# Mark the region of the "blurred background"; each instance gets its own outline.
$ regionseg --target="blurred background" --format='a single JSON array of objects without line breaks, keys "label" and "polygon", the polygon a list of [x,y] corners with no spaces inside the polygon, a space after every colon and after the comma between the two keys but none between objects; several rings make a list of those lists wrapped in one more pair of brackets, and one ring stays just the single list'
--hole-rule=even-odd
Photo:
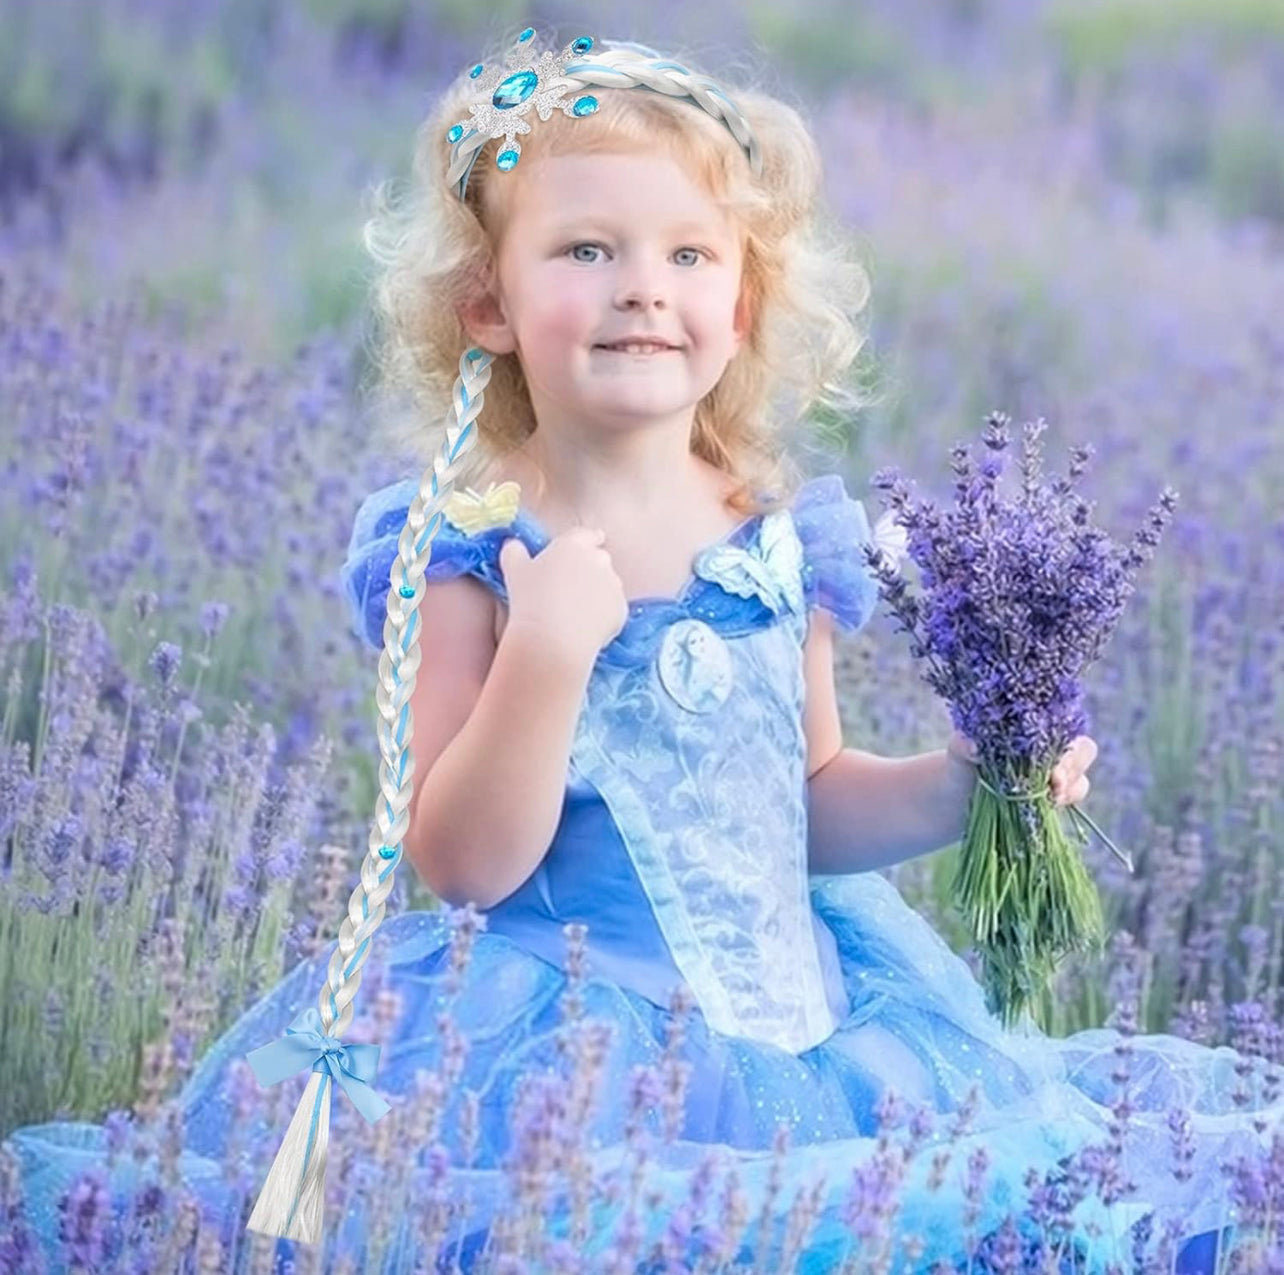
[{"label": "blurred background", "polygon": [[[1139,864],[1131,879],[1097,841],[1085,849],[1116,937],[1106,958],[1067,964],[1057,990],[1057,1032],[1108,1023],[1131,1004],[1144,1028],[1252,1049],[1277,1061],[1282,920],[1280,755],[1284,668],[1284,9],[1274,0],[868,0],[641,5],[417,3],[385,0],[0,0],[0,1073],[0,1139],[23,1123],[157,1109],[211,1039],[283,972],[333,939],[364,852],[376,799],[375,654],[358,642],[336,580],[360,498],[407,471],[384,450],[366,397],[368,265],[359,236],[371,184],[406,173],[415,130],[440,84],[529,21],[550,44],[584,33],[648,42],[733,80],[743,72],[789,98],[816,121],[832,204],[866,249],[874,287],[860,377],[878,401],[804,458],[812,472],[838,471],[876,517],[870,473],[892,464],[948,499],[950,444],[978,441],[988,411],[1047,420],[1047,468],[1064,473],[1072,445],[1096,449],[1081,489],[1114,536],[1130,537],[1165,483],[1181,492],[1179,512],[1105,656],[1089,673],[1090,732],[1101,748],[1086,809]],[[895,755],[944,746],[949,719],[911,667],[905,637],[883,616],[838,647],[847,744]],[[952,849],[891,873],[904,892],[962,950],[947,895]],[[435,905],[403,868],[392,909]]]}]

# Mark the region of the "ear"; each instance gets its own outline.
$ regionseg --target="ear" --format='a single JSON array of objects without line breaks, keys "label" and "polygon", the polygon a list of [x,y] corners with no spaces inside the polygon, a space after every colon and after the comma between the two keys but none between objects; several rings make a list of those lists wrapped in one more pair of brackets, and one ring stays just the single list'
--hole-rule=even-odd
[{"label": "ear", "polygon": [[490,290],[481,290],[460,304],[458,314],[471,343],[493,354],[505,354],[516,350],[516,339],[499,300]]}]

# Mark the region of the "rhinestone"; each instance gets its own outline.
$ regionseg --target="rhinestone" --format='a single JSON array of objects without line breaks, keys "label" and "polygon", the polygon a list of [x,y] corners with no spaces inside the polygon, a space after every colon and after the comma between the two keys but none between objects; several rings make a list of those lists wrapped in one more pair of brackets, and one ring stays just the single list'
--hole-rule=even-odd
[{"label": "rhinestone", "polygon": [[483,64],[477,63],[472,69],[469,74],[470,78],[475,79],[481,75],[484,68]]},{"label": "rhinestone", "polygon": [[396,846],[391,846],[385,845],[380,847],[379,852],[380,856],[385,860],[389,860],[397,856],[398,851]]},{"label": "rhinestone", "polygon": [[534,28],[527,27],[518,37],[518,42],[527,42],[534,36]]},{"label": "rhinestone", "polygon": [[457,142],[462,135],[463,131],[462,125],[456,124],[447,132],[447,140],[452,143]]},{"label": "rhinestone", "polygon": [[497,167],[504,171],[508,171],[512,169],[518,161],[519,157],[519,153],[515,150],[510,149],[502,152],[498,155],[496,161]]},{"label": "rhinestone", "polygon": [[528,69],[510,75],[499,83],[492,96],[492,104],[499,109],[510,109],[521,104],[533,93],[538,83],[538,76],[535,71]]},{"label": "rhinestone", "polygon": [[415,596],[415,590],[408,586],[401,586],[399,589],[399,593],[402,598],[411,599]]},{"label": "rhinestone", "polygon": [[585,36],[575,40],[572,45],[572,52],[579,55],[586,53],[592,48],[594,42],[592,38]]},{"label": "rhinestone", "polygon": [[599,106],[598,100],[593,95],[585,95],[576,100],[572,108],[573,114],[578,117],[586,116],[596,112]]}]

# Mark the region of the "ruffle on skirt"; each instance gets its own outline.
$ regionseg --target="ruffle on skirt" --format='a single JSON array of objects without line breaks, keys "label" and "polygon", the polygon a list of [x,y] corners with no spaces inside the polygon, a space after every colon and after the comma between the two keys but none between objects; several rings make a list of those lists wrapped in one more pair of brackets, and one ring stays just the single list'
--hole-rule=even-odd
[{"label": "ruffle on skirt", "polygon": [[[885,878],[873,873],[814,880],[812,902],[836,936],[850,1012],[830,1037],[797,1057],[769,1044],[711,1033],[697,1009],[683,1016],[679,1057],[690,1069],[677,1139],[665,1140],[659,1112],[648,1115],[648,1247],[689,1197],[692,1173],[712,1149],[722,1156],[713,1195],[733,1166],[752,1219],[775,1188],[771,1208],[781,1225],[798,1192],[823,1179],[817,1218],[796,1270],[833,1271],[856,1244],[849,1207],[855,1179],[879,1163],[879,1105],[892,1090],[904,1118],[926,1107],[916,1127],[924,1146],[906,1165],[892,1230],[897,1239],[892,1272],[927,1272],[941,1259],[965,1268],[969,1246],[1027,1208],[1029,1170],[1056,1189],[1072,1155],[1108,1141],[1118,1044],[1131,1047],[1130,1104],[1120,1175],[1137,1189],[1108,1204],[1091,1191],[1073,1211],[1077,1271],[1131,1270],[1134,1229],[1180,1219],[1185,1246],[1177,1271],[1211,1270],[1217,1230],[1235,1225],[1235,1211],[1220,1161],[1261,1154],[1284,1111],[1284,1104],[1236,1106],[1238,1052],[1162,1035],[1132,1035],[1099,1028],[1058,1040],[1030,1028],[1006,1031],[989,1012],[969,968]],[[355,1007],[368,1017],[381,989],[395,994],[396,1008],[379,1027],[361,1017],[344,1039],[373,1039],[382,1046],[375,1083],[394,1109],[368,1129],[338,1091],[331,1104],[331,1151],[354,1132],[377,1147],[381,1127],[426,1116],[424,1077],[444,1061],[438,1015],[447,1008],[467,1047],[433,1137],[449,1150],[453,1189],[467,1192],[471,1212],[462,1238],[464,1270],[481,1248],[497,1211],[507,1211],[514,1189],[506,1170],[521,1091],[527,1077],[569,1074],[558,1044],[567,974],[500,934],[476,934],[468,970],[454,996],[448,996],[451,930],[445,913],[416,911],[388,919],[375,937]],[[272,1088],[284,1100],[276,1113],[246,1117],[246,1053],[278,1038],[323,984],[333,946],[298,966],[239,1019],[207,1053],[180,1094],[187,1140],[179,1171],[211,1217],[235,1218],[242,1191],[256,1197],[307,1075]],[[579,990],[585,1017],[612,1027],[584,1137],[596,1183],[627,1174],[625,1138],[635,1067],[660,1064],[676,1017],[633,991],[594,977],[590,966]],[[17,1130],[7,1144],[19,1157],[28,1223],[51,1256],[57,1233],[56,1201],[80,1170],[105,1163],[104,1130],[85,1123],[54,1123]],[[344,1218],[326,1215],[343,1251],[359,1251],[377,1226],[389,1241],[374,1271],[413,1271],[420,1195],[390,1220],[354,1208]],[[360,1169],[375,1183],[407,1171],[428,1140],[411,1137],[368,1157]],[[592,1257],[608,1246],[624,1207],[619,1200],[594,1206],[590,1239],[575,1247]],[[1175,1104],[1188,1110],[1193,1151],[1186,1180],[1178,1180],[1168,1113]],[[469,1161],[460,1137],[465,1090],[478,1094],[476,1138]],[[136,1165],[117,1164],[111,1188],[127,1191],[137,1180]],[[972,1088],[976,1102],[965,1133],[950,1135]],[[931,1185],[934,1155],[950,1143],[950,1157],[939,1185]],[[987,1163],[969,1200],[968,1166],[981,1151]],[[777,1166],[773,1146],[780,1123],[789,1127],[789,1145]],[[910,1235],[921,1241],[912,1260],[899,1240]],[[1040,1233],[1028,1220],[1019,1225],[1028,1244]],[[889,1137],[903,1144],[910,1130],[904,1121]],[[246,1143],[228,1143],[239,1117]],[[292,1241],[279,1240],[278,1257],[291,1254]],[[753,1261],[747,1243],[736,1260]]]}]

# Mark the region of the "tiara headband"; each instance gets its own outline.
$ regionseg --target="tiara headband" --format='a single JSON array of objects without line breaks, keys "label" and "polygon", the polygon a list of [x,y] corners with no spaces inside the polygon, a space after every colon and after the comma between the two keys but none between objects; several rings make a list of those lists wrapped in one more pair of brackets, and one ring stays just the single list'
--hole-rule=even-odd
[{"label": "tiara headband", "polygon": [[[413,789],[411,698],[420,661],[418,612],[433,541],[477,434],[475,423],[482,407],[493,355],[472,347],[462,354],[452,396],[455,425],[447,423],[444,442],[410,503],[391,574],[376,695],[380,793],[357,888],[352,892],[316,1005],[301,1012],[280,1037],[245,1056],[261,1085],[270,1086],[308,1068],[311,1073],[247,1224],[247,1230],[314,1243],[321,1239],[331,1091],[338,1083],[368,1123],[376,1123],[391,1107],[372,1087],[380,1048],[371,1044],[343,1044],[372,936],[379,927],[402,853]],[[582,86],[641,87],[689,99],[725,123],[745,151],[755,176],[762,172],[758,145],[738,108],[714,83],[638,45],[620,45],[583,62],[595,41],[581,36],[556,56],[546,52],[526,65],[534,30],[526,28],[506,58],[506,71],[477,64],[470,72],[484,94],[470,106],[472,120],[456,123],[446,136],[453,145],[449,177],[462,200],[475,157],[489,140],[504,136],[506,144],[495,160],[502,172],[512,170],[521,155],[517,135],[528,133],[530,107],[545,121],[556,108],[575,118],[592,114],[599,105],[591,94],[572,95]]]},{"label": "tiara headband", "polygon": [[521,145],[517,135],[530,133],[529,116],[532,106],[543,121],[556,109],[575,119],[596,113],[599,101],[590,93],[577,93],[582,87],[645,88],[679,98],[687,98],[725,124],[746,153],[754,176],[762,175],[761,157],[757,141],[736,104],[713,82],[641,45],[625,44],[596,52],[590,61],[585,58],[596,46],[593,37],[581,36],[564,47],[558,55],[546,50],[532,59],[534,28],[527,27],[518,37],[506,57],[504,67],[475,64],[468,75],[477,82],[478,96],[469,106],[471,119],[457,122],[445,134],[452,147],[448,178],[462,201],[477,153],[490,141],[502,137],[506,144],[496,155],[496,167],[509,172],[520,159]]}]

